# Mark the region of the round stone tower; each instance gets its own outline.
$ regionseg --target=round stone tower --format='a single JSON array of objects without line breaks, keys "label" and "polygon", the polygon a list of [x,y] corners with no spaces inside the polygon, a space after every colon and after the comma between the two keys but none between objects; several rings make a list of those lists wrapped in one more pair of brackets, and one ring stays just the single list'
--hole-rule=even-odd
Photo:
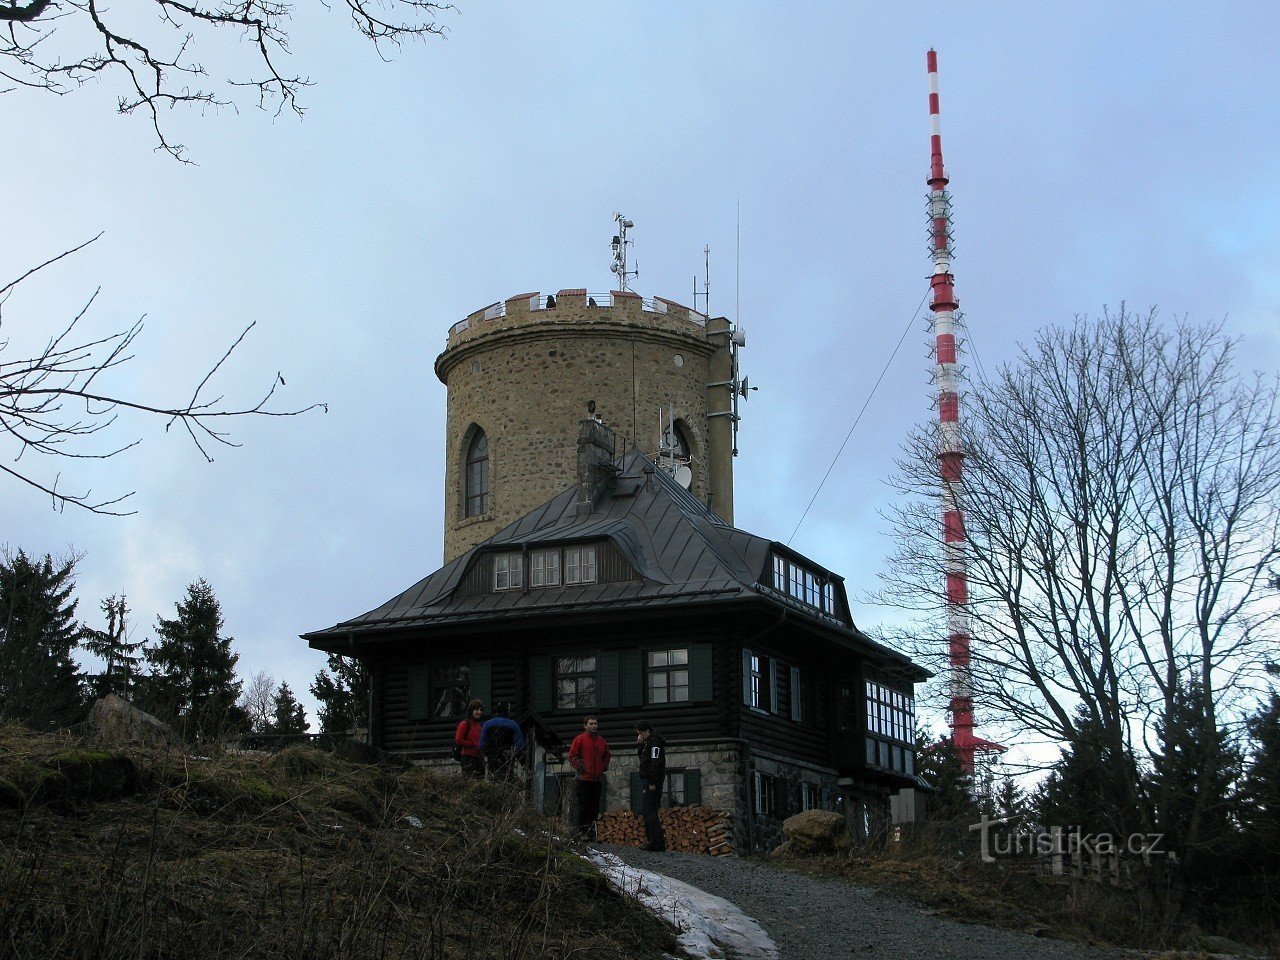
[{"label": "round stone tower", "polygon": [[732,470],[735,382],[731,324],[724,318],[711,318],[663,298],[644,299],[629,290],[589,295],[585,289],[565,289],[552,296],[524,293],[476,311],[450,328],[446,347],[435,362],[435,372],[447,388],[445,519],[445,563],[576,482],[579,421],[594,414],[616,432],[618,455],[635,448],[665,461],[688,465],[691,477],[680,471],[694,496],[731,524],[733,516]]}]

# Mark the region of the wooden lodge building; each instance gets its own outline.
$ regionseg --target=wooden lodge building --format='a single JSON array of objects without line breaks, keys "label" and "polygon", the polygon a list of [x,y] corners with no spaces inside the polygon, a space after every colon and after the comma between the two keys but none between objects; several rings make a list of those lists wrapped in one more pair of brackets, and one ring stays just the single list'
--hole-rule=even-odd
[{"label": "wooden lodge building", "polygon": [[[452,734],[469,698],[512,703],[512,715],[536,731],[530,790],[547,812],[566,812],[572,776],[563,752],[587,714],[596,714],[614,755],[603,798],[607,810],[633,805],[634,721],[648,719],[668,743],[667,804],[703,804],[732,812],[736,847],[743,851],[768,849],[780,841],[783,818],[810,807],[843,811],[856,829],[886,812],[891,794],[915,786],[913,685],[929,677],[917,664],[861,633],[851,619],[842,577],[783,545],[731,526],[641,450],[615,458],[613,433],[595,418],[579,422],[576,482],[448,561],[442,568],[370,612],[304,637],[313,648],[358,658],[371,672],[369,734],[374,745],[420,762],[450,764]],[[467,459],[462,482],[467,494],[482,475]],[[560,458],[573,464],[572,446]]]}]

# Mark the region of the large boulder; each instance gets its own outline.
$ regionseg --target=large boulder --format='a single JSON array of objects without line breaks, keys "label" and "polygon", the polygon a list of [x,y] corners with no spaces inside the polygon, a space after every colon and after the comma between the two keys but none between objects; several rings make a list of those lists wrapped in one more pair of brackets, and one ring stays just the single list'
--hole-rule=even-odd
[{"label": "large boulder", "polygon": [[811,810],[790,817],[783,823],[783,832],[787,841],[788,853],[796,855],[824,854],[833,853],[844,844],[847,838],[847,827],[844,815],[835,812]]},{"label": "large boulder", "polygon": [[157,718],[112,693],[94,702],[88,717],[88,727],[94,737],[102,742],[116,744],[130,742],[138,742],[165,745],[175,743],[180,739],[172,728]]}]

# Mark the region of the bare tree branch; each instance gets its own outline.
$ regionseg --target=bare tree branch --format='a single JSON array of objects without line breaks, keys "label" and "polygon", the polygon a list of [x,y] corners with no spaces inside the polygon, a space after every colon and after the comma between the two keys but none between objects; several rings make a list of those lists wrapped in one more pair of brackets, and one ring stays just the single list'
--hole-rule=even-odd
[{"label": "bare tree branch", "polygon": [[[1107,746],[1149,768],[1169,748],[1156,731],[1170,729],[1176,700],[1192,690],[1202,703],[1205,737],[1230,721],[1264,683],[1280,626],[1280,608],[1270,590],[1271,572],[1280,558],[1280,389],[1275,378],[1240,376],[1233,367],[1235,345],[1216,324],[1158,323],[1155,312],[1138,315],[1121,311],[1043,332],[1018,358],[967,395],[964,475],[969,603],[973,637],[972,681],[979,710],[1015,735],[1073,743],[1079,716],[1107,737]],[[946,562],[936,505],[940,498],[935,427],[914,434],[899,465],[898,489],[909,497],[890,514],[897,531],[896,554],[878,599],[928,616],[928,631],[913,631],[915,657],[945,669],[942,589]]]},{"label": "bare tree branch", "polygon": [[[233,88],[255,89],[259,108],[303,113],[297,96],[311,81],[280,66],[288,56],[293,7],[278,0],[216,0],[209,4],[166,0],[145,0],[141,19],[136,8],[114,8],[96,0],[33,0],[27,3],[0,0],[0,58],[9,64],[0,75],[17,86],[64,94],[98,77],[108,75],[122,78],[127,92],[118,98],[118,111],[126,115],[142,109],[152,123],[159,149],[182,161],[186,148],[166,137],[160,110],[180,105],[235,106]],[[407,42],[446,35],[438,17],[453,6],[424,0],[344,0],[355,28],[385,61],[385,43],[398,47]],[[253,51],[249,70],[229,64],[212,73],[192,57],[196,46],[231,57],[245,38]]]},{"label": "bare tree branch", "polygon": [[[256,324],[250,322],[205,374],[186,402],[176,404],[125,397],[98,382],[134,358],[133,347],[143,328],[142,320],[104,337],[78,341],[73,336],[98,295],[96,290],[77,314],[33,356],[5,360],[9,342],[0,340],[0,446],[12,450],[11,465],[0,464],[0,471],[50,496],[59,510],[69,504],[100,514],[120,515],[132,512],[118,509],[133,492],[96,498],[90,489],[74,493],[60,487],[61,474],[56,472],[51,480],[40,478],[38,464],[23,460],[27,454],[58,459],[110,459],[141,443],[139,438],[112,439],[112,430],[122,414],[152,415],[164,419],[166,431],[177,422],[184,429],[206,461],[212,462],[210,444],[238,446],[222,423],[243,416],[292,417],[317,409],[327,411],[327,404],[315,403],[301,408],[277,409],[270,405],[284,378],[278,373],[257,401],[246,405],[224,405],[222,395],[206,400],[201,394]],[[82,244],[26,272],[0,289],[0,326],[4,307],[22,281],[88,244]]]}]

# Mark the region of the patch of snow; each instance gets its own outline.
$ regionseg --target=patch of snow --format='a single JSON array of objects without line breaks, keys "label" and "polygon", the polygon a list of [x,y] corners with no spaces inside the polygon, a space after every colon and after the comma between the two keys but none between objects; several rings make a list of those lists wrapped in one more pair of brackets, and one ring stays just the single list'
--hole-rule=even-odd
[{"label": "patch of snow", "polygon": [[589,857],[615,889],[638,900],[644,907],[670,923],[680,931],[678,942],[687,955],[695,960],[781,960],[778,948],[761,927],[733,904],[690,885],[656,873],[629,866],[616,856],[593,849]]}]

